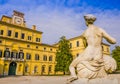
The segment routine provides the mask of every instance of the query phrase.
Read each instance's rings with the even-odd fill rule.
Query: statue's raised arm
[[[103,36],[109,43],[114,44],[116,43],[116,40],[108,34],[102,29],[100,29],[102,32]]]

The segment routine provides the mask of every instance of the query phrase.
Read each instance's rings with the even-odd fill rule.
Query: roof
[[[9,23],[2,21],[0,21],[0,24],[9,25],[9,26],[13,26],[17,28],[23,28],[24,30],[35,31],[33,32],[43,33],[43,32],[36,30],[34,30],[30,28],[17,25]]]
[[[1,18],[2,21],[3,17],[6,17],[12,19],[10,16],[3,15]]]
[[[41,43],[41,45],[46,46],[53,47],[58,48],[53,45],[45,44],[46,43]]]
[[[82,35],[78,36],[68,39],[69,40],[73,40],[79,38],[84,38],[81,36]]]

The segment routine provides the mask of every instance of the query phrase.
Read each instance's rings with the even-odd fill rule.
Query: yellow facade
[[[42,34],[43,32],[36,30],[36,26],[34,25],[33,24],[32,28],[27,28],[24,19],[24,14],[20,12],[14,11],[12,17],[5,16],[3,15],[0,21],[0,76],[11,75],[53,75],[55,74],[55,70],[54,72],[56,62],[55,59],[56,56],[55,55],[57,49],[56,45],[50,45],[42,43]],[[74,58],[80,54],[85,48],[86,46],[82,37],[81,36],[77,36],[79,37],[76,37],[69,39],[71,48],[71,52]],[[105,44],[103,44],[103,53],[109,55],[110,53],[109,45]]]
[[[2,16],[0,23],[0,52],[2,53],[0,57],[0,76],[5,75],[50,75],[54,74],[55,61],[55,57],[56,47],[47,44],[43,44],[41,40],[42,38],[42,32],[36,30],[36,26],[34,24],[33,27],[31,29],[26,27],[25,24],[24,18],[24,14],[20,13],[21,12],[14,11],[12,17],[4,16]],[[19,54],[22,53],[21,55]]]

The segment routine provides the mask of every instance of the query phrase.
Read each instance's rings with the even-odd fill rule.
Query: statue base
[[[84,78],[80,78],[80,79],[74,81],[69,84],[119,84],[119,83],[118,79],[114,79],[106,78],[98,78],[87,80],[89,79]]]

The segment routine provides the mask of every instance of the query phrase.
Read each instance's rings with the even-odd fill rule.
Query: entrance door
[[[9,66],[9,75],[16,75],[16,70],[17,64],[15,62],[11,62]]]

